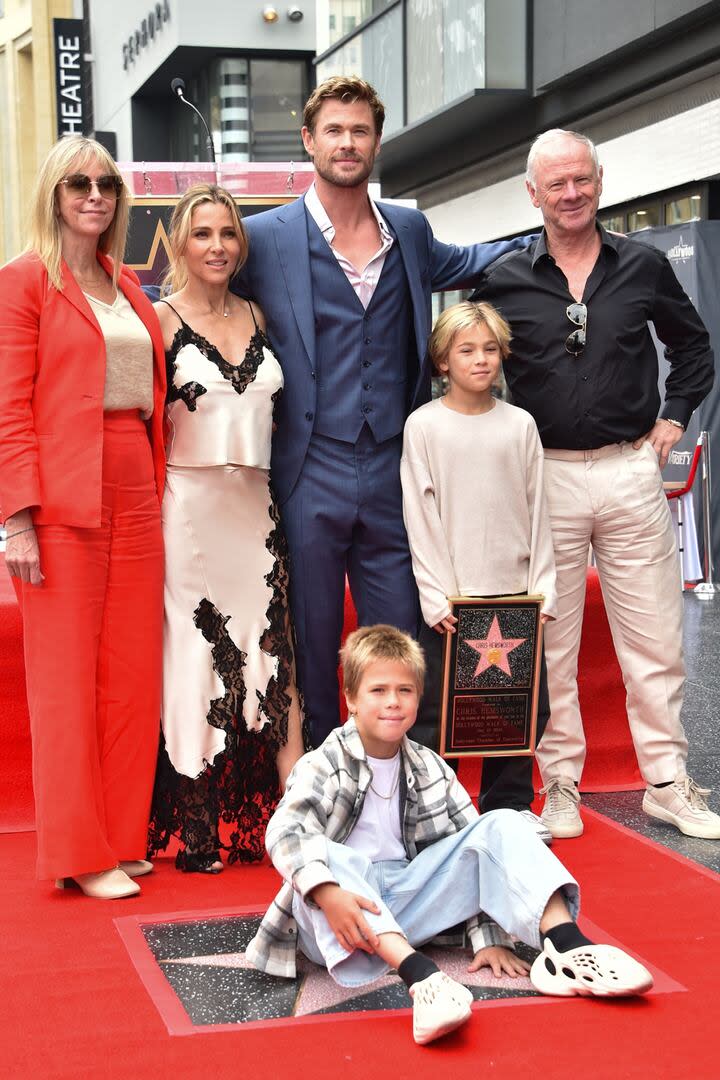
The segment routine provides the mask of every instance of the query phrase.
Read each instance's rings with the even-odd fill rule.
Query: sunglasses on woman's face
[[[82,173],[74,173],[60,180],[70,194],[77,196],[90,196],[94,184],[101,196],[105,198],[118,198],[123,190],[123,181],[121,177],[113,174],[107,174],[93,179]]]

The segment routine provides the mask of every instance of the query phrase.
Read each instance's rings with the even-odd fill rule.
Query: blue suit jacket
[[[276,415],[277,429],[273,440],[272,473],[274,486],[281,504],[290,495],[302,467],[312,431],[316,400],[313,296],[304,199],[244,219],[249,238],[249,258],[232,286],[238,294],[256,299],[266,317],[269,338],[284,371],[285,387]],[[408,281],[412,304],[417,357],[408,357],[408,370],[417,370],[414,388],[410,396],[410,411],[429,399],[431,369],[426,347],[432,323],[431,292],[472,287],[479,274],[492,262],[512,249],[526,246],[530,238],[461,247],[437,242],[424,215],[420,211],[380,202],[380,211],[396,234]]]

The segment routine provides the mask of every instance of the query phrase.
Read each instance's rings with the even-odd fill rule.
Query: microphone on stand
[[[181,102],[191,108],[200,119],[205,130],[206,134],[206,147],[212,162],[216,165],[216,155],[213,140],[208,126],[202,114],[184,95],[185,87],[185,83],[182,78],[176,77],[171,82],[170,86],[172,91],[178,98]]]

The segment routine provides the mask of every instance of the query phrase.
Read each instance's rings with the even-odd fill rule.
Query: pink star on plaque
[[[481,655],[474,673],[476,677],[492,666],[496,666],[506,674],[511,676],[508,660],[508,654],[524,643],[528,639],[507,639],[502,636],[500,629],[497,615],[495,615],[490,626],[486,639],[466,640],[466,644]]]

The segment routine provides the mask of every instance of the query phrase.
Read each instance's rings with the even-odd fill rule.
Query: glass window
[[[468,294],[467,291],[455,290],[447,290],[442,295],[442,309],[443,311],[465,299]]]
[[[408,70],[407,74],[408,96],[407,106],[409,123],[422,118],[474,89],[484,88],[486,84],[485,57],[485,0],[408,0],[407,37]]]
[[[333,75],[358,75],[373,85],[386,107],[385,134],[390,134],[403,126],[403,69],[400,55],[402,36],[402,5],[397,5],[317,65],[317,83]]]
[[[192,81],[190,98],[209,119],[214,144],[223,162],[303,160],[304,152],[300,135],[303,104],[308,94],[307,64],[302,60],[250,60],[245,57],[218,57],[197,73]],[[207,160],[205,132],[192,112],[184,109],[173,127],[170,147],[173,160]]]
[[[659,204],[649,204],[648,206],[636,209],[628,212],[628,232],[633,232],[662,224]]]
[[[447,375],[435,374],[433,370],[431,377],[431,395],[433,400],[444,396],[447,392],[449,385]]]
[[[371,16],[389,5],[394,0],[329,0],[329,17],[330,45],[341,37],[351,32],[363,22]]]
[[[304,153],[300,132],[304,100],[308,97],[307,70],[304,61],[280,60],[251,60],[250,65],[251,129],[250,153],[252,161],[284,161],[300,159]]]
[[[665,225],[671,225],[680,224],[694,220],[699,220],[702,215],[702,197],[699,193],[685,196],[665,202]]]
[[[612,214],[610,215],[599,215],[598,220],[605,229],[609,231],[621,233],[625,233],[625,219],[624,214]]]
[[[214,87],[217,93],[211,109],[213,134],[216,148],[219,142],[221,161],[248,161],[250,148],[249,141],[250,117],[248,98],[248,60],[242,57],[229,57],[218,60],[214,81]],[[215,134],[216,130],[219,135],[219,141]]]

